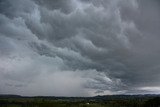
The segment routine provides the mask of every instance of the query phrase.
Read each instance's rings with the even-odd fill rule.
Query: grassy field
[[[136,97],[127,96],[123,97],[107,97],[85,98],[68,98],[44,97],[8,97],[0,97],[0,107],[160,107],[160,97],[140,97]]]

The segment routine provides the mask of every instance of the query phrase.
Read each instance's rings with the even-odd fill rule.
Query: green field
[[[108,97],[97,97],[83,98],[63,97],[65,98],[61,97],[0,97],[0,107],[160,107],[160,97],[155,97],[145,96],[141,97],[137,96],[134,97],[130,96],[118,96],[120,97],[114,96],[110,96]]]

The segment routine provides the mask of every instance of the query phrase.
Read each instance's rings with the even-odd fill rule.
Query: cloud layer
[[[160,88],[160,53],[159,43],[160,39],[160,17],[159,8],[160,2],[156,0],[78,0],[1,0],[0,3],[0,87],[0,93],[3,94],[39,95],[71,96],[90,96],[102,94],[128,94],[151,93],[157,93]]]

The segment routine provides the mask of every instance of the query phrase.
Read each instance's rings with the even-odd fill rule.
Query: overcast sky
[[[44,96],[92,96],[99,95],[122,94],[146,94],[150,93],[155,94],[160,94],[160,0],[0,0],[0,94],[14,94],[31,96],[35,96],[39,95]]]

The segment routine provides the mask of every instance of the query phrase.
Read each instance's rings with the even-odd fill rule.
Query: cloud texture
[[[90,96],[102,94],[126,94],[157,93],[160,89],[160,47],[159,49],[160,43],[160,2],[157,0],[0,0],[0,94],[41,95],[68,96]]]

